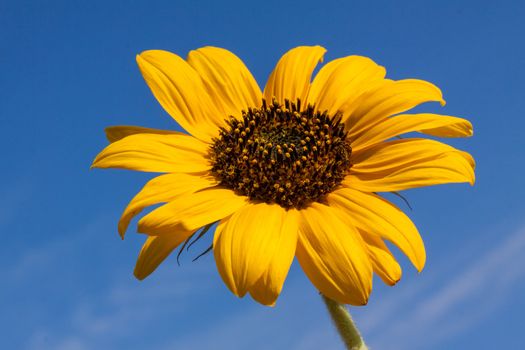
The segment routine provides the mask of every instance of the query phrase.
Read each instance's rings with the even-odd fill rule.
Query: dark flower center
[[[287,100],[283,106],[274,101],[270,104],[263,100],[261,109],[250,109],[246,112],[242,111],[242,120],[231,118],[227,121],[227,127],[221,129],[211,148],[212,172],[222,185],[250,198],[268,203],[276,203],[285,208],[303,208],[313,201],[320,201],[324,195],[330,192],[342,181],[351,165],[350,158],[352,149],[346,138],[347,134],[342,123],[339,115],[330,116],[325,112],[316,111],[313,105],[301,111],[300,100],[294,103]]]

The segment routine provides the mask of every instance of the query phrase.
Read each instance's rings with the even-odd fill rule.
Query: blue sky
[[[116,222],[127,202],[151,175],[114,170],[89,170],[90,161],[106,143],[103,127],[122,124],[167,128],[177,128],[151,95],[135,64],[135,55],[146,49],[166,49],[184,56],[189,50],[210,44],[227,48],[241,56],[262,87],[278,58],[289,48],[303,44],[319,44],[328,48],[327,60],[350,54],[367,55],[387,68],[389,78],[422,78],[440,86],[448,103],[444,108],[428,104],[424,110],[465,117],[474,123],[475,137],[449,142],[472,153],[478,162],[476,186],[462,184],[412,190],[405,193],[414,208],[409,214],[421,231],[427,247],[428,263],[420,275],[397,253],[405,271],[401,283],[390,289],[376,279],[370,304],[351,310],[372,349],[516,349],[522,345],[525,280],[524,138],[525,80],[525,3],[518,1],[441,1],[379,2],[357,1],[248,2],[189,1],[62,1],[0,1],[0,66],[0,113],[2,170],[0,174],[0,270],[3,277],[0,289],[0,347],[4,349],[278,349],[342,349],[315,290],[295,263],[275,308],[262,307],[249,299],[236,299],[221,282],[211,255],[192,263],[190,259],[210,244],[202,241],[182,258],[180,267],[170,258],[156,273],[142,283],[132,277],[135,258],[145,237],[131,232],[123,242],[117,237]]]

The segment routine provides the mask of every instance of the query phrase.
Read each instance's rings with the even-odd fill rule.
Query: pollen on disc
[[[331,116],[324,112],[316,111],[314,106],[308,106],[301,111],[301,100],[294,102],[286,101],[283,106],[275,101],[268,103],[263,99],[261,108],[243,111],[241,119],[230,118],[227,122],[227,127],[221,129],[218,138],[214,139],[211,149],[212,172],[222,185],[250,198],[268,203],[276,203],[286,208],[302,208],[312,201],[319,201],[341,183],[351,166],[350,156],[352,150],[339,115]]]

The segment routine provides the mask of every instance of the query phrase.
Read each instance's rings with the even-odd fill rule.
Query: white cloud
[[[232,300],[232,310],[211,309],[209,316],[202,310],[195,314],[193,309],[200,297],[212,306],[216,293],[215,289],[220,283],[211,258],[206,263],[184,265],[174,277],[172,268],[161,268],[149,281],[138,283],[129,278],[129,268],[124,272],[121,264],[114,267],[115,281],[94,295],[79,299],[62,321],[72,324],[69,330],[62,332],[46,328],[34,330],[26,344],[28,349],[90,349],[103,348],[127,339],[137,339],[136,331],[145,331],[144,337],[151,337],[152,347],[159,349],[190,349],[227,348],[231,350],[249,348],[255,350],[282,348],[297,350],[309,350],[322,348],[343,349],[336,333],[333,329],[319,297],[296,265],[275,308],[264,308],[250,301]],[[444,268],[441,273],[430,274],[429,278],[407,281],[381,295],[381,299],[364,308],[359,308],[356,319],[372,348],[393,350],[400,349],[407,350],[435,346],[442,341],[476,325],[481,319],[489,317],[499,303],[505,302],[504,297],[525,272],[525,227],[488,249],[486,243],[477,246],[471,245],[470,250],[458,246],[450,252],[450,259],[443,261]],[[19,275],[30,273],[28,266],[52,264],[61,251],[80,249],[84,241],[78,238],[71,238],[53,243],[24,257],[13,269]],[[156,338],[147,332],[155,328],[154,322],[171,322],[174,326],[173,334],[159,334],[165,337]],[[186,334],[175,326],[187,318],[203,318],[198,327]],[[96,230],[97,222],[80,231],[83,235]],[[470,254],[473,259],[464,258]]]
[[[0,227],[7,224],[16,217],[17,213],[24,208],[24,204],[31,199],[31,195],[34,188],[35,184],[27,178],[23,177],[15,182],[6,187],[0,189]]]
[[[525,229],[524,227],[484,252],[476,246],[478,252],[470,262],[445,272],[418,289],[409,289],[385,301],[385,305],[396,305],[394,309],[382,308],[380,304],[364,313],[362,325],[366,332],[374,335],[371,344],[378,349],[418,349],[438,344],[462,331],[474,326],[490,315],[500,303],[506,301],[504,297],[525,273]],[[460,247],[454,254],[463,254]]]

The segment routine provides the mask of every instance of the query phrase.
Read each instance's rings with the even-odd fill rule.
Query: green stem
[[[325,304],[331,316],[332,320],[348,350],[368,350],[346,307],[343,305],[323,295],[322,296]]]

